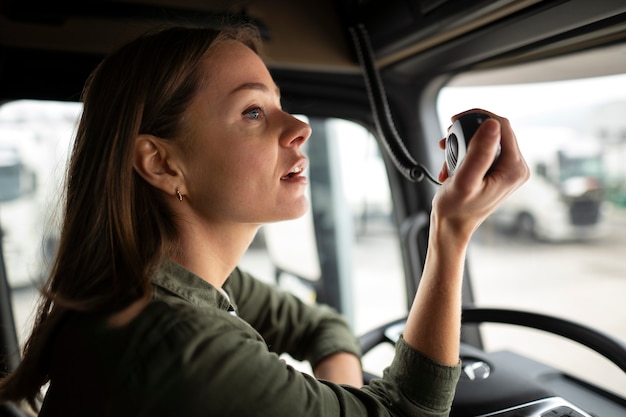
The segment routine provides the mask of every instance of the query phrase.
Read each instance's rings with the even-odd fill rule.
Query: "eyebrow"
[[[245,90],[258,90],[264,92],[269,92],[270,90],[267,85],[263,83],[252,82],[250,83],[245,83],[240,85],[231,91],[229,95],[232,95],[240,91]],[[276,85],[275,90],[276,94],[280,97],[280,90]]]

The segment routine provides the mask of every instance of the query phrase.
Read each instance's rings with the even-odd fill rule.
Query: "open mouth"
[[[286,175],[282,176],[281,179],[282,180],[286,180],[291,179],[299,175],[303,172],[304,169],[302,167],[298,166],[299,167],[296,167]]]

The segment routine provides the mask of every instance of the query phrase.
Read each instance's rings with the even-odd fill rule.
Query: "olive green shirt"
[[[439,365],[413,350],[401,339],[397,345],[395,359],[382,378],[361,389],[320,381],[291,367],[278,357],[278,353],[288,353],[296,359],[305,359],[315,363],[329,354],[343,351],[358,354],[358,346],[348,327],[338,314],[327,308],[306,305],[293,296],[235,270],[223,288],[228,296],[177,264],[167,262],[154,279],[154,300],[128,325],[118,328],[108,328],[103,316],[73,314],[62,325],[51,353],[51,382],[39,417],[60,416],[221,416],[321,417],[326,416],[399,416],[442,417],[448,414],[460,368]]]

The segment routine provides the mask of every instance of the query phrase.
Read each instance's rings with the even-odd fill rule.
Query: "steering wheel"
[[[485,308],[463,307],[462,324],[495,323],[517,325],[540,330],[564,337],[588,347],[612,362],[626,373],[626,344],[619,340],[609,335],[586,326],[567,320],[542,314],[508,309],[493,309]],[[385,343],[395,344],[405,325],[406,319],[402,318],[388,323],[378,327],[364,334],[359,338],[363,355],[380,344]]]
[[[536,365],[528,365],[529,373],[525,374],[527,365],[515,359],[511,362],[511,356],[494,356],[466,344],[461,345],[461,356],[465,369],[466,361],[469,367],[481,371],[485,381],[470,381],[462,377],[459,382],[451,416],[483,415],[500,410],[505,410],[492,415],[504,416],[543,415],[545,413],[530,412],[529,409],[542,407],[546,410],[553,407],[555,401],[561,405],[574,406],[560,398],[548,398],[552,393],[536,386],[533,380],[532,368]],[[618,339],[583,325],[552,316],[516,310],[463,307],[462,324],[495,323],[510,324],[540,330],[575,341],[593,350],[615,364],[626,374],[626,344]],[[406,319],[402,318],[378,327],[364,334],[359,338],[363,355],[382,343],[395,344],[405,328]],[[364,383],[368,383],[379,376],[363,372]],[[489,376],[489,361],[497,363],[495,375]],[[522,414],[521,406],[527,414]],[[472,379],[477,376],[472,372]],[[487,373],[482,367],[486,365]],[[575,415],[590,415],[580,413]]]

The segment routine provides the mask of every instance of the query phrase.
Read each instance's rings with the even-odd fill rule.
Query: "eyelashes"
[[[251,120],[261,120],[265,117],[265,112],[262,106],[254,106],[245,110],[242,114],[245,117]]]
[[[248,108],[242,113],[242,116],[248,119],[253,120],[265,120],[267,113],[266,108],[263,106],[256,105]],[[283,112],[288,113],[284,108],[279,109]]]

